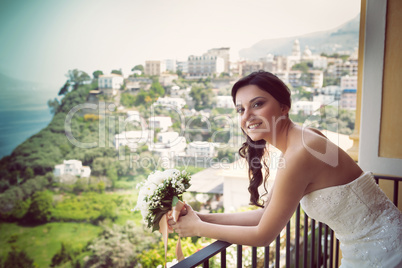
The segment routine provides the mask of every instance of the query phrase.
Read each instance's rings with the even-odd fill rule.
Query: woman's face
[[[235,99],[236,103],[236,110],[240,117],[240,125],[244,132],[254,141],[261,140],[263,139],[270,143],[274,137],[273,136],[282,120],[280,119],[284,119],[289,110],[286,105],[281,105],[272,95],[255,85],[248,85],[241,88],[237,91]]]

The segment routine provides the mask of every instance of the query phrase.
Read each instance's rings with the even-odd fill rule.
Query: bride
[[[342,256],[341,267],[397,267],[402,265],[402,214],[385,195],[375,183],[372,173],[363,171],[344,151],[331,142],[317,130],[303,128],[293,123],[288,116],[291,105],[290,91],[282,81],[269,72],[259,71],[242,78],[233,86],[232,97],[241,121],[241,128],[247,139],[238,153],[247,160],[249,168],[249,190],[251,203],[262,208],[248,212],[203,214],[195,212],[189,205],[176,223],[170,218],[169,223],[181,237],[200,236],[226,241],[230,243],[254,246],[267,246],[274,240],[290,219],[299,203],[309,216],[328,225],[335,233],[341,244]],[[272,189],[264,202],[259,195],[258,187],[265,184],[270,171],[265,163],[266,143],[273,145],[282,152],[285,163],[284,168],[278,170]]]

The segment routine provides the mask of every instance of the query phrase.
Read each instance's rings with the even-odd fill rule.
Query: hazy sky
[[[61,87],[66,79],[65,75],[69,69],[77,68],[91,74],[98,69],[108,74],[111,70],[122,68],[124,75],[129,74],[132,67],[138,64],[144,64],[146,60],[178,59],[183,61],[189,55],[200,55],[211,48],[222,47],[231,47],[232,58],[236,58],[240,49],[249,47],[260,40],[301,35],[335,28],[355,17],[360,11],[360,0],[134,0],[14,0],[10,1],[0,0],[1,5],[0,12],[0,72],[17,78],[34,81],[45,82]]]

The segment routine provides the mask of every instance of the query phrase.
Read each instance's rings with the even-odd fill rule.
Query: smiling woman
[[[288,116],[290,105],[290,96],[288,88],[273,74],[263,71],[259,71],[242,78],[233,86],[232,95],[241,119],[241,127],[247,139],[239,151],[241,156],[247,159],[249,167],[249,189],[251,203],[262,208],[253,211],[225,214],[204,214],[195,212],[187,205],[185,214],[176,222],[172,220],[168,222],[181,237],[192,236],[202,236],[237,244],[255,246],[268,246],[283,229],[300,203],[304,211],[313,218],[328,225],[335,233],[340,242],[343,255],[341,267],[400,267],[402,263],[402,214],[381,190],[375,182],[371,172],[365,172],[341,149],[330,141],[319,131],[294,124]],[[266,164],[267,144],[273,145],[282,152],[286,165],[277,171],[273,187],[263,201],[257,187],[265,185],[269,171]]]

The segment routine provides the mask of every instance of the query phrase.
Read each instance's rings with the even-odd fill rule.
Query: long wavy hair
[[[269,167],[267,163],[268,157],[269,157],[265,140],[254,141],[243,131],[246,137],[246,140],[239,150],[239,155],[247,160],[249,170],[249,185],[248,190],[250,193],[250,200],[251,204],[261,207],[264,207],[264,202],[261,200],[258,188],[263,184],[265,191],[264,195],[268,193],[266,186],[266,182],[269,176]],[[276,76],[272,73],[261,70],[260,71],[252,73],[242,78],[233,85],[232,92],[233,101],[236,105],[236,95],[238,90],[243,87],[249,85],[254,85],[270,94],[280,103],[289,107],[291,107],[291,96],[290,91],[286,85]],[[263,168],[266,170],[264,175]]]

